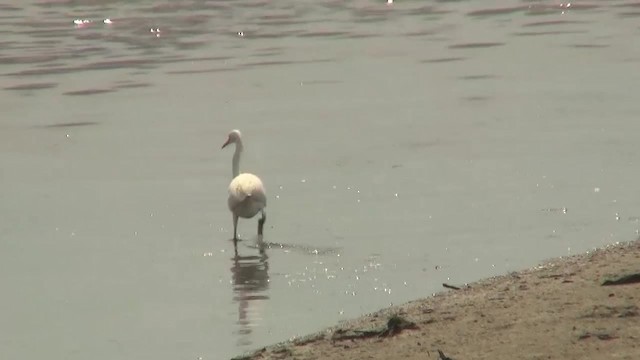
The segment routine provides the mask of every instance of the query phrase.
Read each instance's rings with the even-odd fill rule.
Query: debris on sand
[[[346,329],[339,329],[335,331],[332,337],[332,341],[352,340],[375,337],[389,337],[397,334],[406,329],[410,329],[414,330],[418,329],[417,325],[413,322],[406,319],[398,315],[394,315],[389,318],[385,327],[381,328],[368,330]]]
[[[614,279],[610,279],[603,282],[601,286],[623,285],[631,284],[636,283],[640,283],[640,273],[632,273],[634,274],[629,274],[618,277]]]

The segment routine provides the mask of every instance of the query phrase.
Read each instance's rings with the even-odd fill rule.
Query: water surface
[[[10,1],[0,5],[0,109],[0,180],[0,280],[4,289],[0,346],[3,358],[96,359],[128,358],[218,359],[319,329],[379,308],[441,291],[443,282],[459,284],[533,265],[545,258],[571,254],[638,237],[640,202],[637,197],[637,121],[640,105],[635,99],[640,53],[637,5],[626,1],[559,3],[543,1],[397,1],[391,6],[382,1],[137,1]],[[247,147],[241,168],[261,175],[269,191],[265,246],[255,246],[256,220],[241,221],[238,253],[234,252],[225,190],[231,175],[231,151],[219,149],[232,128],[242,129]]]

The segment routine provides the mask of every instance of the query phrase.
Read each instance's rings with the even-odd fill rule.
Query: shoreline
[[[607,246],[580,254],[550,259],[535,267],[477,281],[459,289],[444,290],[434,295],[387,308],[349,320],[311,335],[271,345],[233,358],[233,360],[276,359],[436,359],[444,360],[485,359],[497,360],[518,358],[529,359],[640,359],[640,238],[634,241]],[[623,278],[627,276],[625,284],[604,284],[608,280]]]

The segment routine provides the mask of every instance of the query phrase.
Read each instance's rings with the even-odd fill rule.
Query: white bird
[[[263,231],[263,227],[266,220],[266,214],[265,209],[267,201],[266,198],[266,191],[260,178],[253,174],[249,173],[240,173],[239,168],[240,157],[243,150],[243,145],[240,130],[232,130],[228,135],[226,142],[222,145],[222,149],[231,143],[235,143],[235,150],[232,162],[232,170],[233,178],[229,186],[228,206],[233,216],[234,235],[233,239],[237,242],[237,225],[239,217],[246,218],[253,218],[257,213],[261,212],[261,217],[258,222],[258,235],[262,235]]]

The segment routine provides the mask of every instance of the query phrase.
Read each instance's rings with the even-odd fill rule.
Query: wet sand
[[[490,359],[639,359],[640,353],[640,275],[632,276],[626,284],[604,285],[608,280],[617,279],[630,274],[640,274],[640,240],[633,242],[610,246],[579,255],[554,259],[534,268],[472,283],[457,290],[451,289],[428,298],[385,309],[341,324],[313,335],[264,348],[234,359]]]

